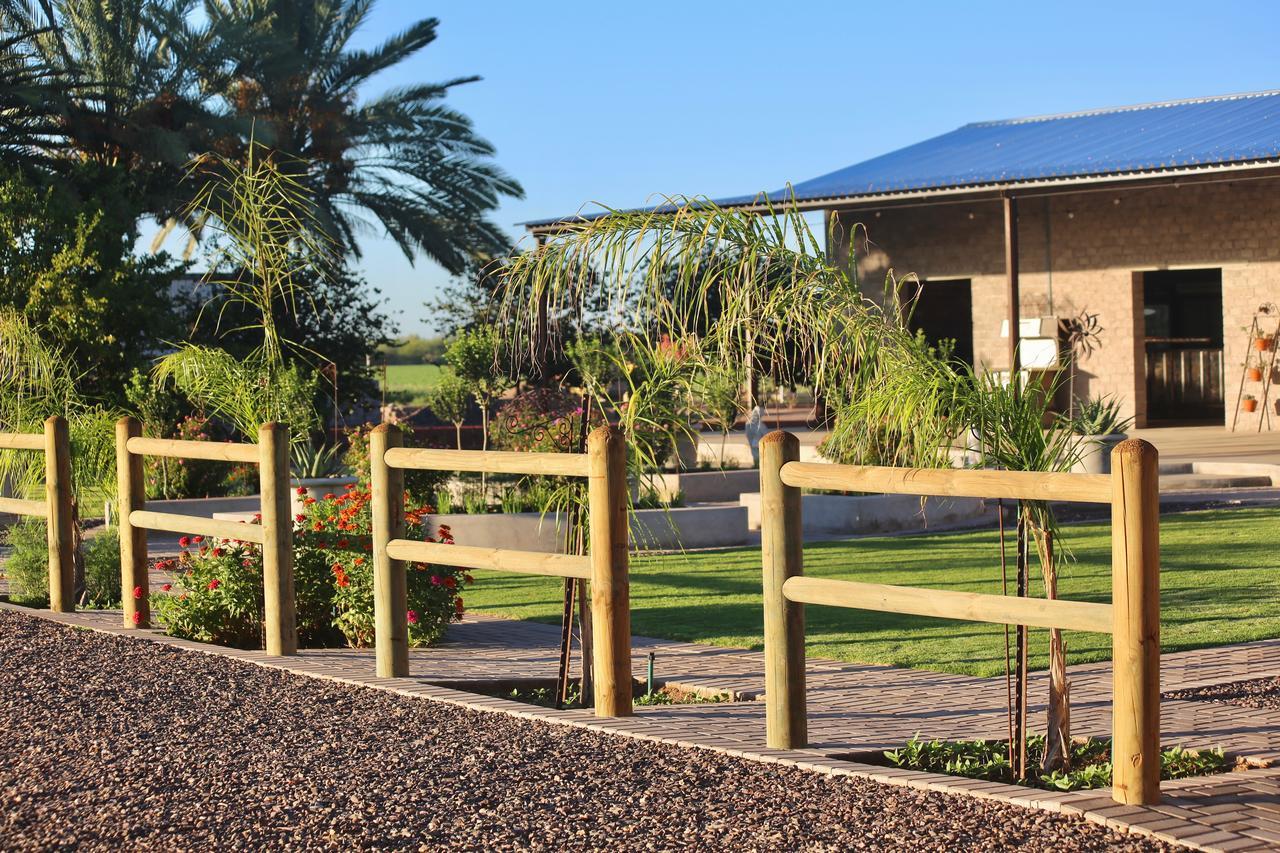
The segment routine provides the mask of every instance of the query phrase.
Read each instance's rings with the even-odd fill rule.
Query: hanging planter
[[[1266,352],[1272,350],[1275,342],[1273,337],[1258,337],[1254,339],[1254,345],[1255,349],[1261,352]]]
[[[1246,369],[1246,377],[1248,381],[1257,382],[1262,381],[1263,376],[1261,368],[1257,367],[1250,367]]]
[[[1258,402],[1256,398],[1250,395],[1245,395],[1242,399],[1241,405],[1244,412],[1251,413],[1257,410]]]

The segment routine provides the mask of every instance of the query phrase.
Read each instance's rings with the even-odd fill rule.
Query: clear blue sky
[[[913,2],[667,2],[512,2],[380,0],[361,43],[372,43],[403,27],[415,16],[440,18],[439,38],[418,56],[376,81],[375,88],[479,73],[484,80],[456,90],[451,99],[498,148],[497,162],[525,185],[526,199],[504,203],[494,217],[517,238],[519,221],[571,213],[593,200],[619,206],[643,204],[653,193],[722,196],[777,189],[975,121],[1280,87],[1280,15],[1274,2]],[[412,268],[392,243],[368,239],[362,266],[371,283],[381,288],[406,333],[433,330],[423,303],[449,277],[425,259]]]

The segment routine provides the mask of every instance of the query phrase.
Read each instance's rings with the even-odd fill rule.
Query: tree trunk
[[[457,449],[461,450],[462,448],[461,429],[462,423],[460,422],[454,422],[455,430]]]
[[[1070,769],[1070,721],[1069,684],[1066,671],[1066,649],[1061,629],[1050,629],[1049,674],[1050,678],[1045,751],[1041,767],[1047,772]],[[1057,585],[1056,568],[1053,563],[1052,533],[1042,530],[1039,539],[1039,548],[1047,599],[1057,599]]]

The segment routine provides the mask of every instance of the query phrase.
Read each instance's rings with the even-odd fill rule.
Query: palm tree
[[[299,177],[314,199],[322,225],[349,251],[358,255],[357,235],[387,231],[411,261],[419,250],[455,274],[477,259],[483,260],[508,252],[511,241],[486,216],[504,196],[521,197],[522,187],[491,163],[492,145],[475,134],[469,118],[442,103],[451,88],[479,78],[468,77],[392,90],[364,101],[358,90],[375,75],[413,56],[436,39],[437,19],[422,19],[373,50],[355,50],[347,45],[371,13],[374,0],[206,0],[206,12],[221,50],[232,58],[222,95],[227,109],[253,125],[254,138],[308,165]]]
[[[136,190],[139,214],[150,213],[161,221],[174,217],[182,206],[180,181],[186,164],[194,153],[208,150],[235,128],[212,108],[210,93],[221,81],[208,26],[195,23],[192,0],[0,0],[0,28],[7,34],[26,34],[26,74],[43,74],[57,80],[62,89],[60,97],[47,99],[41,106],[45,120],[57,129],[44,135],[42,147],[76,159],[127,171]]]

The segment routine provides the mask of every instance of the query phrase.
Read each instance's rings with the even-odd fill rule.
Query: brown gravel
[[[967,849],[1016,848],[1028,850],[1162,849],[1160,845],[1059,815],[813,773],[465,709],[281,673],[244,663],[56,625],[26,615],[0,611],[0,843],[5,849],[271,849],[432,848],[452,846],[476,849]]]
[[[1280,709],[1280,677],[1242,681],[1201,688],[1164,693],[1164,698],[1190,700],[1203,700],[1258,709]]]

